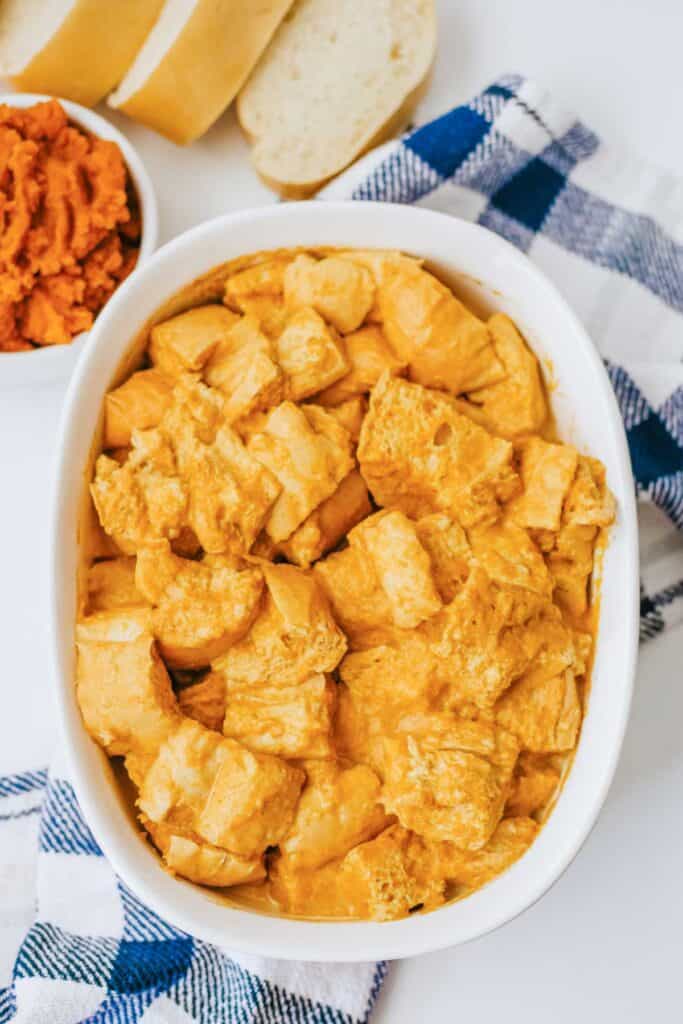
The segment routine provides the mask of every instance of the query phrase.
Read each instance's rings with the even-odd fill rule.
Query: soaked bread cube
[[[522,492],[510,501],[507,512],[510,519],[523,528],[559,530],[563,506],[568,494],[577,469],[578,455],[577,450],[568,445],[547,442],[538,437],[532,437],[518,443],[517,450],[519,457]]]
[[[331,740],[332,718],[335,702],[335,684],[319,673],[290,687],[258,685],[248,687],[227,681],[225,714],[222,729],[225,735],[238,740],[251,750],[291,758],[330,758],[335,755]]]
[[[139,371],[133,374],[120,386],[105,396],[104,411],[103,446],[108,449],[122,447],[130,445],[133,430],[144,430],[157,426],[171,401],[172,381],[156,368]]]
[[[381,505],[398,507],[408,515],[416,517],[439,511],[449,514],[465,527],[496,520],[502,502],[509,500],[519,489],[519,480],[513,465],[513,452],[511,443],[493,436],[458,412],[449,397],[397,378],[383,377],[372,393],[369,410],[364,421],[357,453],[362,474],[376,501]]]
[[[548,554],[547,559],[554,585],[554,598],[557,604],[572,617],[579,618],[584,615],[588,608],[588,582],[593,570],[595,546],[598,534],[598,528],[593,526],[569,525],[563,524],[554,536],[554,545]]]
[[[218,344],[223,341],[237,319],[234,313],[216,303],[193,308],[153,327],[150,333],[149,353],[152,363],[165,374],[175,377],[187,372],[200,372],[205,366]]]
[[[559,767],[553,763],[553,758],[522,752],[517,763],[511,791],[505,806],[505,814],[511,817],[531,817],[547,809],[558,789],[561,775]]]
[[[132,752],[153,754],[177,725],[180,718],[166,669],[159,656],[151,632],[141,631],[135,636],[132,621],[123,614],[121,622],[110,612],[109,622],[100,618],[96,623],[86,619],[77,628],[76,693],[85,725],[91,736],[111,755],[125,755]]]
[[[433,676],[429,647],[421,633],[408,630],[401,638],[400,644],[394,647],[387,644],[351,653],[345,657],[340,666],[340,675],[357,707],[366,719],[365,728],[374,735],[393,732],[397,721],[407,713],[426,710],[439,695],[439,685]]]
[[[381,785],[379,778],[369,767],[362,765],[344,767],[337,762],[308,760],[304,766],[308,778],[301,796],[292,828],[280,845],[280,851],[288,869],[312,869],[343,856],[351,849],[361,843],[373,838],[391,823],[378,801]]]
[[[373,324],[348,334],[344,339],[344,348],[350,369],[346,375],[316,396],[317,403],[324,406],[336,406],[351,398],[369,393],[385,371],[393,375],[399,375],[405,370],[406,364],[395,355],[381,329]]]
[[[529,591],[549,601],[552,590],[552,580],[541,553],[526,531],[512,523],[499,523],[491,526],[477,527],[468,532],[473,557],[492,581],[504,587],[514,587]]]
[[[320,503],[332,495],[343,479],[354,467],[349,434],[325,411],[313,406],[300,408],[290,402],[284,402],[269,414],[262,431],[253,435],[246,444],[250,456],[271,472],[280,484],[281,490],[265,523],[267,534],[276,542],[286,540]]]
[[[89,567],[87,579],[87,607],[89,612],[107,611],[145,605],[146,601],[135,585],[135,558],[122,557],[96,562]]]
[[[548,409],[538,361],[527,345],[511,319],[504,314],[496,314],[489,319],[488,325],[496,354],[505,369],[504,379],[477,390],[469,390],[467,397],[478,413],[477,420],[494,433],[509,439],[541,431],[548,418]]]
[[[270,844],[277,844],[291,827],[300,791],[305,778],[303,771],[277,758],[252,753],[234,740],[224,738],[188,718],[163,744],[141,785],[138,804],[143,814],[155,825],[164,824],[173,832],[197,836],[208,843],[244,857],[259,857]]]
[[[502,820],[485,846],[475,851],[467,851],[459,849],[453,844],[447,844],[447,848],[442,848],[439,852],[444,871],[449,881],[471,890],[479,888],[508,868],[524,854],[538,834],[539,825],[529,817],[519,816]]]
[[[459,524],[443,513],[437,513],[421,517],[415,524],[415,531],[422,546],[428,553],[435,585],[444,603],[450,602],[456,595],[469,573],[472,554],[466,533]]]
[[[263,577],[259,568],[243,568],[233,559],[218,555],[198,561],[181,558],[172,552],[167,540],[139,549],[135,577],[137,588],[153,606],[152,627],[165,661],[173,668],[200,668],[218,657],[246,633],[257,613],[263,589]]]
[[[142,821],[162,855],[167,866],[174,873],[199,884],[217,887],[225,887],[260,881],[266,877],[266,873],[263,856],[253,857],[243,857],[202,841],[197,837],[192,838],[173,832],[166,826],[153,823],[142,816]]]
[[[226,687],[225,680],[221,674],[214,672],[208,672],[200,681],[192,684],[180,690],[177,698],[179,708],[184,715],[195,720],[207,728],[222,733],[226,702]]]
[[[342,334],[347,334],[361,325],[374,302],[375,288],[372,276],[365,268],[333,255],[319,260],[300,253],[287,268],[284,277],[284,291],[286,306],[295,310],[304,307],[312,307]]]
[[[346,374],[349,368],[345,354],[337,336],[313,308],[305,305],[291,315],[275,344],[277,359],[286,379],[286,394],[291,400],[299,401],[320,391]]]
[[[615,519],[615,500],[606,485],[606,469],[599,460],[579,455],[576,472],[565,503],[563,514],[563,522],[569,526],[598,527],[608,527]]]
[[[429,839],[451,841],[464,849],[478,849],[488,841],[501,817],[519,748],[513,736],[489,723],[459,719],[454,715],[433,713],[408,716],[402,720],[395,734],[382,740],[381,760],[384,783],[381,800],[387,812],[396,814],[402,825]]]
[[[227,422],[232,424],[241,417],[247,416],[256,410],[265,410],[274,406],[284,397],[284,378],[276,361],[273,342],[260,330],[258,321],[252,314],[239,318],[213,352],[204,370],[204,378],[207,384],[220,390],[225,396],[224,414]]]
[[[287,314],[283,296],[285,270],[291,259],[283,257],[263,261],[229,276],[225,284],[224,303],[233,310],[256,317],[264,331],[271,337],[277,337],[284,326]]]
[[[346,639],[332,617],[327,600],[313,577],[290,565],[264,563],[261,567],[266,580],[267,592],[263,607],[246,636],[215,662],[214,666],[231,684],[293,686],[316,674],[332,672],[346,652]]]
[[[291,535],[287,540],[280,543],[277,548],[287,559],[303,568],[307,568],[340,541],[350,529],[371,513],[372,509],[367,488],[358,470],[353,470],[341,482],[335,491],[317,507]]]
[[[456,395],[494,384],[506,377],[506,371],[497,354],[489,328],[454,296],[451,290],[422,268],[404,262],[393,272],[389,272],[378,292],[378,304],[384,332],[397,356],[408,364],[410,378],[423,385],[449,391]]]

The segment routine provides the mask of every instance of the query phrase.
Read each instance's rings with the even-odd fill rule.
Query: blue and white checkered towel
[[[681,617],[683,599],[683,509],[683,183],[670,175],[611,149],[535,85],[518,77],[505,77],[465,105],[370,154],[326,190],[321,198],[345,197],[415,203],[472,219],[498,232],[529,254],[559,286],[582,318],[606,360],[627,428],[638,492],[647,504],[642,510],[642,636],[650,638]],[[11,985],[0,990],[0,1022],[139,1022],[144,1024],[318,1022],[354,1024],[369,1017],[385,972],[385,965],[325,966],[280,963],[229,955],[175,930],[142,905],[112,873],[83,820],[64,772],[57,764],[50,771],[36,770],[0,779],[0,922],[18,929],[25,920],[30,926],[19,946]]]

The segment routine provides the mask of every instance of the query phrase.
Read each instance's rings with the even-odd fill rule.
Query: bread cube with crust
[[[153,365],[169,377],[177,377],[187,372],[197,373],[201,372],[219,343],[224,340],[238,317],[222,305],[210,304],[192,308],[153,327],[150,332],[149,355]]]
[[[277,337],[286,323],[287,312],[284,302],[284,273],[292,257],[267,259],[230,275],[225,283],[224,303],[233,310],[255,316],[260,323],[263,330],[271,337]]]
[[[246,633],[257,613],[263,589],[263,577],[259,568],[240,565],[238,560],[224,556],[208,556],[202,561],[180,558],[172,552],[167,541],[162,540],[139,549],[135,577],[137,588],[153,606],[152,627],[165,661],[173,668],[200,668],[218,657]]]
[[[541,552],[525,530],[510,522],[472,528],[468,535],[473,559],[486,573],[490,580],[502,587],[516,588],[536,594],[542,603],[549,602],[552,594],[552,581]]]
[[[472,554],[466,533],[460,525],[444,513],[436,513],[421,517],[415,524],[415,530],[422,546],[428,553],[435,585],[444,603],[448,603],[455,597],[469,573]]]
[[[472,406],[476,420],[496,434],[509,439],[540,432],[547,420],[548,409],[538,361],[527,345],[511,319],[503,313],[497,313],[486,322],[493,341],[495,352],[505,371],[503,379],[476,390],[469,389],[463,411]]]
[[[87,581],[87,608],[89,613],[134,607],[139,605],[143,606],[148,602],[135,586],[135,557],[119,557],[95,562],[89,567]]]
[[[171,831],[166,825],[153,823],[143,816],[141,820],[162,855],[167,866],[174,873],[196,883],[216,887],[225,887],[261,881],[266,875],[263,856],[243,857],[200,840],[198,836],[191,837]]]
[[[538,437],[531,437],[517,443],[516,449],[519,459],[522,491],[509,502],[506,515],[518,525],[525,528],[557,531],[560,527],[563,505],[568,495],[577,469],[578,455],[576,449],[569,445],[548,442]]]
[[[252,412],[271,408],[284,397],[284,379],[275,357],[274,344],[261,330],[257,319],[252,315],[245,315],[237,320],[214,350],[204,370],[204,379],[209,386],[219,389],[225,397],[224,413],[226,421],[231,424]]]
[[[451,841],[464,849],[478,849],[486,844],[501,817],[519,748],[512,735],[490,723],[461,719],[447,713],[409,715],[401,721],[396,732],[381,741],[381,764],[384,783],[381,800],[387,812],[396,814],[402,825],[429,839]]]
[[[357,396],[335,406],[324,407],[326,411],[349,433],[354,446],[358,444],[363,421],[367,411],[367,400],[362,396]]]
[[[197,682],[185,687],[179,691],[177,699],[180,710],[184,715],[198,722],[207,728],[222,733],[226,702],[226,687],[225,680],[221,674],[214,672],[209,672]]]
[[[155,825],[165,825],[173,833],[195,837],[246,858],[259,857],[269,845],[277,844],[290,829],[305,776],[303,771],[277,758],[252,753],[234,740],[225,738],[186,718],[161,746],[140,787],[138,805],[145,816]]]
[[[251,750],[296,759],[309,758],[326,759],[334,756],[331,734],[337,687],[321,673],[291,686],[244,685],[225,680],[226,702],[222,730],[224,734],[238,740]]]
[[[513,449],[509,442],[495,437],[458,412],[450,397],[400,379],[384,376],[374,389],[363,425],[357,454],[362,474],[376,501],[383,506],[393,506],[416,518],[434,512],[446,512],[465,527],[496,520],[502,503],[510,499],[519,489],[519,480],[513,465]]]
[[[141,619],[124,613],[104,613],[85,619],[77,628],[76,694],[86,728],[90,734],[110,755],[153,754],[178,724],[180,719],[167,671],[157,651],[153,636]]]
[[[344,337],[344,348],[350,369],[348,373],[338,381],[320,392],[316,397],[316,401],[322,406],[336,406],[356,396],[368,394],[385,371],[393,375],[400,375],[406,368],[406,364],[395,355],[381,329],[375,325],[370,325],[354,331]]]
[[[271,473],[279,483],[281,490],[275,501],[265,524],[266,532],[276,542],[286,540],[323,501],[332,495],[344,478],[354,467],[349,434],[326,411],[314,406],[298,407],[290,402],[284,402],[269,414],[261,432],[254,434],[247,443],[247,452]]]
[[[346,639],[334,620],[324,594],[313,577],[290,565],[264,563],[261,567],[266,581],[267,593],[261,610],[246,636],[227,651],[213,666],[233,685],[270,685],[288,687],[302,682],[312,675],[332,672],[346,652]]]
[[[554,585],[554,601],[570,616],[578,620],[588,609],[588,582],[593,571],[594,554],[599,528],[592,526],[562,524],[559,531],[554,536],[554,545],[546,556]]]
[[[362,323],[373,304],[375,296],[375,288],[372,276],[364,267],[333,255],[317,260],[308,255],[299,254],[287,268],[284,277],[284,294],[287,307],[294,310],[310,306],[344,335],[356,330]]]
[[[275,343],[275,347],[278,363],[285,376],[287,398],[298,402],[322,390],[348,373],[349,365],[338,337],[317,312],[309,306],[303,306],[290,315]]]
[[[358,470],[352,470],[341,482],[335,491],[317,507],[291,535],[288,539],[277,545],[277,549],[290,561],[303,568],[307,568],[340,541],[354,526],[371,513],[372,509],[367,488]]]
[[[373,838],[391,823],[378,801],[381,785],[379,778],[368,766],[360,764],[345,767],[338,762],[307,760],[304,766],[307,777],[291,830],[280,844],[280,851],[288,869],[312,869],[344,856],[349,850],[361,843]]]
[[[135,372],[121,385],[105,395],[104,412],[103,445],[105,449],[124,447],[130,445],[133,430],[144,430],[157,426],[171,401],[172,381],[156,367]]]
[[[595,527],[602,528],[611,525],[615,516],[615,501],[606,484],[606,472],[604,466],[599,460],[579,454],[576,472],[566,498],[563,513],[563,524],[570,526]]]
[[[394,271],[389,273],[378,291],[378,304],[384,332],[396,355],[407,363],[410,378],[423,385],[448,391],[456,395],[494,384],[505,377],[506,371],[495,350],[491,333],[486,325],[458,300],[447,286],[421,267],[403,262]]]
[[[539,824],[525,815],[502,819],[485,846],[477,850],[461,850],[453,843],[443,844],[438,853],[441,869],[449,881],[468,890],[476,890],[503,872],[522,856],[533,842],[539,832]]]

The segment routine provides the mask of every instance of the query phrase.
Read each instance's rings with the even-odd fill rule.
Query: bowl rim
[[[150,257],[158,246],[159,218],[157,196],[152,180],[137,150],[124,134],[111,122],[96,112],[73,101],[47,94],[19,92],[0,93],[0,104],[23,108],[54,99],[64,108],[71,120],[92,134],[118,144],[136,190],[142,214],[142,227],[137,268]],[[43,375],[48,378],[72,365],[84,347],[94,327],[75,335],[68,345],[47,345],[20,352],[0,352],[0,385],[20,383],[26,375],[32,380]],[[37,364],[35,368],[27,362],[28,356]],[[98,317],[110,301],[106,301]]]
[[[538,901],[563,874],[590,834],[605,800],[616,769],[630,710],[638,640],[638,535],[632,471],[624,427],[613,390],[599,354],[573,310],[541,270],[511,244],[482,226],[435,211],[383,203],[345,202],[286,203],[229,214],[198,225],[163,246],[150,261],[117,290],[93,328],[91,342],[71,380],[64,404],[58,440],[50,532],[50,630],[58,709],[76,794],[94,835],[115,870],[141,899],[181,930],[224,948],[283,959],[329,962],[355,962],[412,956],[471,941],[510,921]],[[110,322],[144,287],[148,274],[167,272],[198,245],[207,271],[221,263],[221,239],[242,225],[253,231],[252,253],[278,245],[259,245],[277,219],[292,220],[303,236],[297,244],[315,246],[308,238],[318,217],[332,219],[336,216],[350,231],[375,241],[337,242],[343,246],[379,248],[384,240],[372,231],[388,215],[424,231],[428,242],[430,222],[436,232],[452,231],[457,268],[457,246],[469,241],[487,249],[487,257],[504,259],[552,304],[600,390],[605,427],[618,478],[610,481],[619,498],[619,530],[624,588],[619,591],[621,670],[613,709],[611,742],[599,761],[599,777],[571,830],[571,838],[558,842],[532,884],[525,885],[521,898],[508,893],[511,877],[517,877],[524,858],[471,897],[425,914],[390,922],[320,922],[267,916],[223,906],[220,925],[210,898],[197,910],[195,887],[168,876],[151,853],[144,861],[133,852],[134,844],[117,822],[113,824],[94,792],[106,775],[87,782],[85,763],[95,745],[86,735],[76,704],[72,673],[63,668],[73,649],[73,608],[68,630],[63,621],[60,591],[65,554],[59,549],[65,529],[76,530],[68,521],[69,491],[76,469],[82,486],[82,467],[71,466],[69,452],[78,435],[79,410],[92,363]],[[550,819],[526,857],[539,845],[558,812],[573,772]],[[469,910],[477,899],[486,912]],[[119,364],[126,355],[123,342],[118,355]]]

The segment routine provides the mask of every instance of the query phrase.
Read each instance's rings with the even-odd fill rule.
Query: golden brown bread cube
[[[349,365],[338,337],[317,312],[309,306],[303,306],[289,316],[285,326],[275,342],[275,349],[278,363],[285,376],[286,397],[294,401],[299,401],[322,390],[347,373]]]
[[[354,331],[344,337],[344,349],[350,369],[345,376],[319,393],[316,397],[317,403],[324,406],[336,406],[359,395],[369,394],[384,372],[388,372],[392,375],[400,375],[405,369],[407,364],[395,355],[381,329],[373,324]]]
[[[87,607],[89,613],[127,608],[147,604],[146,600],[135,586],[135,557],[122,557],[100,561],[92,564],[88,570],[87,585]]]
[[[263,575],[257,567],[241,567],[237,561],[220,555],[199,561],[180,558],[171,551],[168,541],[161,540],[138,551],[135,577],[137,588],[153,606],[152,628],[166,663],[173,668],[201,668],[222,654],[246,633],[258,611],[263,588]]]
[[[199,681],[185,687],[179,691],[177,699],[179,708],[184,715],[197,721],[207,728],[222,733],[226,702],[226,686],[224,676],[214,672],[209,672]]]
[[[325,407],[325,411],[337,421],[349,434],[354,445],[357,446],[364,418],[367,412],[367,400],[362,396],[355,396],[338,405]]]
[[[193,308],[153,327],[150,333],[149,353],[152,363],[165,374],[176,377],[186,372],[201,372],[218,344],[223,341],[236,319],[236,315],[217,303]]]
[[[157,652],[152,633],[142,631],[130,639],[130,621],[117,624],[112,616],[108,628],[100,630],[86,619],[77,629],[77,653],[76,686],[77,697],[86,728],[92,737],[112,755],[125,755],[131,752],[153,754],[177,725],[180,719],[167,671]],[[99,634],[110,639],[92,639]]]
[[[615,500],[606,485],[606,469],[597,459],[579,455],[576,473],[566,498],[563,513],[563,522],[570,526],[599,527],[607,527],[615,520]]]
[[[261,432],[253,435],[247,443],[247,451],[251,457],[269,470],[279,483],[281,490],[265,523],[266,532],[276,542],[285,541],[322,501],[331,496],[344,478],[354,467],[349,434],[327,412],[314,406],[300,408],[290,402],[284,402],[269,414]]]
[[[288,266],[284,275],[284,294],[286,306],[294,310],[310,306],[342,334],[347,334],[360,326],[373,305],[375,294],[375,288],[372,276],[365,268],[334,255],[318,260],[301,253]]]
[[[346,639],[332,617],[328,603],[316,580],[292,565],[264,563],[261,567],[266,580],[267,593],[262,609],[245,637],[229,649],[225,655],[214,663],[214,668],[223,674],[230,683],[249,685],[272,685],[285,687],[295,685],[316,674],[332,672],[346,652]]]
[[[450,602],[456,595],[469,573],[472,555],[466,533],[459,524],[443,513],[436,513],[419,518],[415,523],[415,530],[422,546],[427,552],[430,558],[432,574],[435,585],[444,603]]]
[[[358,470],[353,470],[341,482],[335,491],[312,512],[287,540],[280,543],[271,554],[278,550],[290,561],[303,568],[307,568],[329,550],[334,547],[351,528],[371,513],[372,509],[367,488]]]
[[[284,379],[276,360],[273,342],[260,329],[258,320],[251,314],[238,319],[215,348],[204,369],[204,379],[209,386],[219,389],[225,396],[224,416],[230,425],[240,418],[249,415],[256,410],[265,410],[277,404],[284,396]]]
[[[332,720],[336,695],[336,685],[321,674],[316,674],[292,686],[244,685],[223,681],[226,694],[225,712],[222,728],[224,734],[238,740],[251,750],[295,759],[310,758],[325,759],[335,756],[332,741]]]
[[[502,820],[485,846],[475,851],[463,851],[454,844],[444,844],[439,854],[443,870],[450,881],[469,890],[473,890],[482,886],[508,868],[523,855],[535,839],[539,829],[537,822],[526,816],[508,817]]]
[[[270,337],[277,337],[284,325],[287,314],[283,296],[284,284],[284,274],[291,257],[283,257],[263,261],[229,276],[225,286],[224,301],[227,306],[236,311],[255,316],[263,329]]]
[[[263,856],[253,857],[243,857],[203,841],[196,837],[191,837],[171,831],[165,824],[154,824],[142,815],[142,822],[160,851],[167,866],[172,872],[199,884],[217,887],[224,887],[260,881],[266,877],[266,873]]]
[[[171,401],[172,383],[167,376],[155,368],[135,372],[123,384],[106,395],[104,409],[103,447],[108,449],[129,446],[133,429],[142,430],[157,426]]]
[[[554,536],[554,545],[546,557],[554,583],[554,598],[557,604],[572,617],[579,618],[588,610],[588,582],[593,570],[595,546],[598,533],[598,527],[563,524]]]
[[[221,736],[186,718],[161,746],[140,787],[138,804],[144,816],[155,825],[166,825],[170,831],[197,836],[210,844],[247,858],[260,856],[268,846],[279,842],[291,826],[301,788],[305,778],[303,771],[277,758],[252,753],[235,741]]]
[[[501,817],[519,748],[514,737],[504,730],[484,721],[470,721],[445,713],[409,715],[401,721],[395,734],[381,740],[381,761],[384,784],[380,798],[387,812],[396,814],[402,825],[429,839],[455,842],[462,849],[479,849],[488,841]]]
[[[512,523],[499,523],[489,526],[476,527],[469,531],[469,540],[473,558],[493,582],[501,586],[521,588],[549,601],[552,590],[552,580],[541,553],[526,531]]]
[[[397,507],[414,518],[434,512],[446,512],[466,527],[496,520],[502,502],[509,500],[519,489],[519,479],[513,465],[513,449],[509,442],[495,437],[459,413],[450,397],[397,378],[384,376],[374,389],[363,425],[357,454],[362,474],[376,501],[381,505]]]
[[[522,491],[508,503],[507,516],[521,527],[557,531],[560,526],[563,505],[568,494],[577,468],[578,454],[572,446],[547,442],[538,437],[531,437],[518,443],[516,450],[519,456]]]

